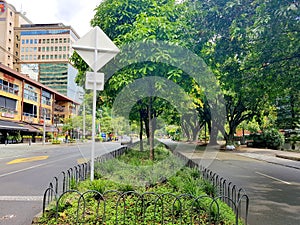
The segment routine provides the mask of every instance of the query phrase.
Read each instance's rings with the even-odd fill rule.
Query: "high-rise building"
[[[14,29],[15,33],[19,38],[16,43],[19,47],[19,51],[18,54],[21,60],[15,65],[15,69],[27,74],[32,78],[53,89],[81,103],[80,97],[83,96],[83,89],[77,86],[75,82],[75,78],[78,71],[70,64],[69,59],[73,51],[71,45],[79,39],[79,37],[72,27],[59,23],[54,24],[26,24]]]
[[[18,12],[16,11],[15,7],[3,0],[0,0],[0,63],[13,69],[15,64],[15,63],[19,61],[19,56],[16,50],[20,47],[15,43],[15,39],[19,39],[19,36],[15,35],[14,30],[15,27],[19,27],[22,24],[30,24],[31,22],[25,15],[24,13]]]
[[[39,82],[80,103],[82,103],[83,89],[76,84],[75,81],[77,70],[70,64],[69,59],[72,53],[71,44],[80,38],[73,28],[60,23],[50,24],[33,24],[25,15],[25,13],[16,11],[15,7],[3,0],[0,0],[0,63],[26,75]]]

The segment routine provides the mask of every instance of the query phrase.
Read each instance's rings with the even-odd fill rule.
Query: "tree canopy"
[[[160,116],[167,118],[169,123],[178,124],[178,111],[169,105],[167,100],[156,96],[150,91],[168,90],[170,95],[178,90],[165,85],[164,79],[176,83],[186,94],[186,98],[193,101],[186,107],[191,114],[182,115],[182,127],[185,134],[189,139],[196,139],[200,129],[207,124],[210,132],[221,130],[227,141],[232,141],[237,127],[246,122],[251,122],[255,120],[263,127],[263,118],[274,116],[275,107],[278,128],[298,128],[300,123],[299,64],[300,40],[299,36],[300,26],[299,1],[295,0],[276,1],[272,0],[225,0],[215,1],[205,0],[201,1],[189,0],[183,1],[165,0],[161,1],[151,0],[103,0],[95,10],[95,14],[91,22],[92,26],[99,26],[115,43],[119,48],[127,50],[120,53],[118,62],[126,61],[123,68],[116,69],[113,61],[102,70],[107,71],[113,67],[114,75],[109,77],[99,103],[112,107],[116,99],[125,87],[135,84],[137,80],[153,77],[162,77],[146,88],[151,93],[138,100],[132,109],[130,120],[144,121],[148,138],[150,126],[155,126],[149,122]],[[211,90],[206,86],[199,85],[203,78],[202,71],[198,71],[200,62],[186,55],[174,56],[177,50],[176,46],[184,48],[202,58],[216,79],[211,81]],[[88,67],[75,52],[71,59],[74,64],[79,71],[77,79],[79,83],[84,84],[84,74]],[[217,104],[224,104],[227,127],[220,121],[213,119]],[[194,77],[182,68],[187,64],[192,66],[191,70],[200,75]],[[210,92],[217,96],[222,96],[223,101],[211,101]],[[140,47],[148,43],[155,43],[154,48],[145,49]],[[217,91],[212,87],[216,85],[220,88],[221,92]],[[162,47],[166,44],[172,46],[167,50]],[[143,58],[143,61],[133,60]],[[142,133],[143,128],[140,122]]]

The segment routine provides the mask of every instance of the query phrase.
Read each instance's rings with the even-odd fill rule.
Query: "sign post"
[[[73,48],[91,68],[94,72],[87,72],[86,77],[86,89],[93,89],[93,101],[92,124],[92,138],[91,161],[91,181],[95,180],[94,179],[94,170],[95,148],[96,119],[96,98],[97,90],[104,90],[104,73],[97,73],[100,69],[118,54],[120,50],[118,48],[101,29],[97,26],[90,31],[76,42],[74,43]]]

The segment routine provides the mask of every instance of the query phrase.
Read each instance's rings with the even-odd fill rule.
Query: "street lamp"
[[[93,89],[93,101],[92,124],[92,138],[91,161],[91,181],[94,180],[94,169],[95,147],[96,111],[96,98],[97,90],[104,90],[104,73],[97,73],[100,69],[118,54],[120,50],[118,48],[100,28],[97,26],[90,31],[76,42],[72,47],[82,58],[91,68],[94,72],[86,72],[86,89]]]

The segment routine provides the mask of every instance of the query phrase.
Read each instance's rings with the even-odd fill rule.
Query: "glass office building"
[[[19,47],[20,62],[15,66],[23,73],[28,74],[28,76],[57,91],[79,102],[83,101],[77,96],[83,96],[83,89],[77,86],[75,82],[77,71],[69,62],[69,58],[73,52],[71,45],[78,40],[79,37],[72,28],[61,23],[57,23],[55,24],[25,24],[18,28],[15,28],[15,33],[20,36],[18,43]]]

